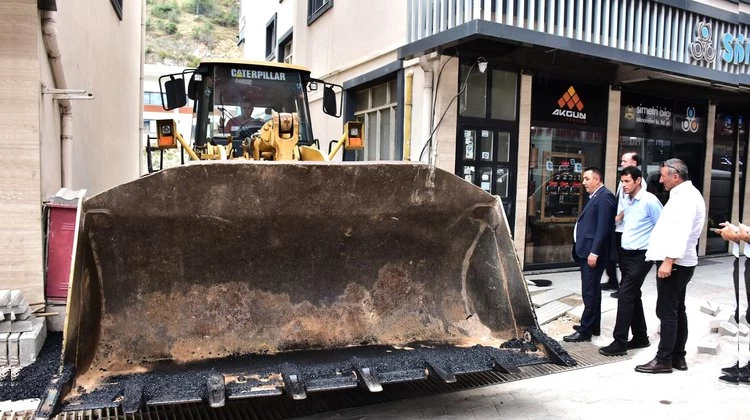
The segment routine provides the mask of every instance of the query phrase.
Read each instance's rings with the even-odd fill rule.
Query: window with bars
[[[333,0],[308,0],[308,17],[307,24],[309,25],[322,15],[333,6]]]
[[[397,84],[395,78],[393,80],[360,90],[355,93],[355,118],[364,124],[365,140],[365,148],[355,152],[355,160],[362,161],[392,160],[401,158],[396,155],[396,120],[398,99],[397,94]]]

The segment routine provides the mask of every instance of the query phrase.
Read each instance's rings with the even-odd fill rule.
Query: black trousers
[[[586,335],[591,335],[595,331],[599,331],[601,323],[601,279],[607,262],[599,260],[595,268],[588,267],[586,258],[578,260],[581,272],[582,288],[582,297],[584,304],[584,310],[581,319],[579,333]]]
[[[617,287],[618,283],[617,266],[618,262],[620,265],[620,270],[622,274],[622,257],[621,240],[623,233],[621,232],[615,232],[615,249],[618,251],[615,257],[607,261],[607,263],[605,271],[608,278],[608,284],[611,286]]]
[[[693,275],[695,267],[687,267],[673,264],[673,271],[669,277],[662,279],[657,277],[657,298],[656,313],[661,323],[660,341],[656,357],[662,363],[671,362],[673,358],[684,357],[686,353],[685,348],[688,336],[688,322],[685,309],[686,288]],[[657,261],[657,270],[661,262]]]
[[[622,274],[622,278],[619,291],[616,320],[613,335],[614,340],[623,348],[627,345],[629,330],[632,330],[633,338],[638,341],[644,341],[648,338],[646,321],[643,308],[641,288],[648,273],[653,265],[653,261],[645,261],[645,250],[622,250],[622,256],[620,260],[620,270]]]

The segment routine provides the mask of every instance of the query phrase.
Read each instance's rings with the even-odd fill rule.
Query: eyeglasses
[[[670,164],[665,163],[667,162],[662,162],[660,166],[662,167],[666,167],[675,171],[674,175],[678,175],[680,174],[680,170],[676,167]]]

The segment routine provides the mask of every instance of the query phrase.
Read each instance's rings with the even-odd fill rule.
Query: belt
[[[622,250],[624,253],[635,254],[640,253],[644,253],[648,250],[644,249],[640,250],[630,250],[624,249]]]

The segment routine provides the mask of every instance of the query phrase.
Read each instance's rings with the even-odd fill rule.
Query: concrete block
[[[5,306],[9,306],[10,302],[10,292],[12,292],[8,289],[3,289],[1,290],[0,291],[0,307]]]
[[[582,316],[582,314],[584,310],[584,305],[581,304],[568,311],[566,314],[572,318],[575,319],[580,320]]]
[[[9,365],[8,350],[8,343],[9,333],[0,333],[0,369],[5,366]]]
[[[744,324],[740,323],[738,327],[737,326],[739,335],[743,337],[747,337],[750,332],[750,328]]]
[[[11,327],[11,333],[17,333],[28,332],[32,331],[33,325],[31,320],[35,318],[29,318],[31,319],[13,321],[10,323]]]
[[[736,336],[738,333],[738,327],[731,323],[727,321],[723,321],[719,326],[718,331],[719,335],[724,336]]]
[[[33,331],[21,333],[19,341],[19,358],[20,366],[24,366],[32,364],[34,362],[42,347],[47,336],[46,325],[43,318],[35,318],[33,322]]]
[[[21,301],[23,297],[21,293],[20,289],[12,289],[10,293],[11,296],[9,305],[12,306],[18,306]]]
[[[541,307],[536,309],[537,320],[540,325],[543,325],[553,320],[558,318],[568,312],[568,311],[573,308],[569,305],[557,301],[553,301]]]
[[[709,321],[709,328],[711,332],[718,332],[719,327],[724,321],[717,319],[713,319]]]
[[[11,331],[11,321],[7,320],[9,321],[4,321],[0,322],[0,333],[10,333]]]
[[[716,304],[709,300],[707,300],[701,304],[700,309],[701,312],[708,314],[713,316],[714,315],[719,311],[720,307],[718,304]]]
[[[16,366],[20,364],[19,355],[19,346],[18,346],[21,333],[10,333],[8,340],[8,357],[10,366]]]
[[[31,308],[27,306],[25,311],[24,312],[14,313],[16,320],[25,320],[31,317],[32,313],[32,309]]]
[[[537,307],[541,307],[551,302],[564,298],[573,294],[574,293],[560,289],[551,289],[540,294],[532,296],[532,303]]]
[[[697,350],[699,354],[707,354],[714,355],[718,354],[719,348],[719,342],[715,340],[707,340],[698,345]]]
[[[25,312],[29,309],[29,305],[28,301],[24,296],[19,302],[18,304],[10,307],[12,312],[17,315]]]
[[[734,318],[735,311],[727,308],[723,308],[725,309],[722,309],[715,315],[717,319],[724,321],[727,321],[737,326],[737,322]]]

